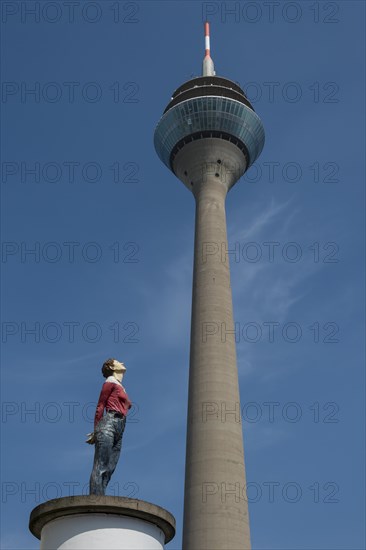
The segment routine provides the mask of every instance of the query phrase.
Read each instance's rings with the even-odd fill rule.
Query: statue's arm
[[[105,382],[102,387],[102,388],[97,405],[96,410],[94,421],[94,430],[99,422],[103,416],[104,409],[106,405],[108,399],[113,389],[113,384],[109,382]]]
[[[102,388],[97,405],[96,410],[94,421],[94,432],[87,434],[88,440],[87,438],[86,443],[93,444],[95,443],[95,429],[98,423],[101,419],[108,399],[111,393],[113,388],[113,384],[105,382],[102,387]]]
[[[132,402],[131,402],[127,393],[124,387],[122,385],[122,389],[124,394],[124,400],[126,403],[127,408],[128,410],[131,409],[132,405]]]

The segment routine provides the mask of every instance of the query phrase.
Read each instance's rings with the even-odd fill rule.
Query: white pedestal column
[[[175,518],[163,508],[141,500],[110,496],[90,496],[67,497],[48,501],[36,507],[31,513],[29,527],[32,533],[41,541],[40,550],[163,550],[165,544],[173,538],[175,533]]]

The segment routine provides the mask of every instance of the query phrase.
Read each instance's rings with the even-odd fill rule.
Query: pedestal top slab
[[[40,539],[42,529],[48,522],[61,517],[78,514],[91,514],[95,513],[104,514],[111,514],[132,517],[149,522],[158,526],[164,532],[166,544],[175,536],[175,517],[162,507],[142,500],[116,496],[80,495],[53,499],[41,504],[32,510],[30,517],[29,528],[34,536]]]

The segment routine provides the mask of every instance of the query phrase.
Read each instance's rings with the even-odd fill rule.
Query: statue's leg
[[[105,495],[105,489],[110,478],[109,471],[109,464],[110,458],[114,444],[115,435],[114,434],[114,418],[106,414],[98,424],[95,431],[95,451],[93,468],[90,479],[90,494],[99,495]]]
[[[114,472],[118,462],[121,450],[122,444],[122,439],[125,427],[126,417],[122,418],[115,418],[115,423],[114,440],[109,459],[108,472],[108,476],[107,485],[111,477]]]

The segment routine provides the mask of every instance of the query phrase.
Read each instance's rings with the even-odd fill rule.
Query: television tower
[[[155,149],[162,162],[176,175],[193,194],[196,204],[189,382],[183,536],[183,550],[241,550],[250,548],[250,539],[238,377],[230,279],[225,207],[226,194],[259,156],[264,144],[264,131],[262,123],[243,91],[236,83],[216,75],[210,53],[209,23],[205,23],[205,53],[202,76],[187,81],[175,91],[156,128],[154,138]]]

